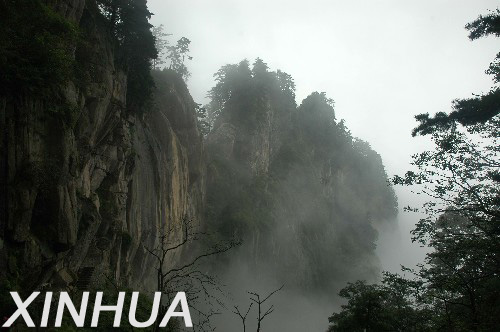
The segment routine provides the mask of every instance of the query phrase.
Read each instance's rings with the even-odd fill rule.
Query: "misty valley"
[[[341,108],[326,92],[309,92],[300,99],[296,80],[281,68],[273,68],[259,57],[233,60],[220,51],[220,63],[207,87],[204,101],[192,98],[191,82],[206,82],[195,74],[194,42],[169,31],[170,26],[154,25],[146,0],[0,0],[0,162],[0,325],[16,332],[30,329],[72,331],[78,329],[172,331],[320,331],[327,332],[430,331],[496,331],[500,325],[500,175],[499,170],[500,52],[486,69],[494,84],[489,91],[453,100],[448,113],[422,109],[408,134],[428,140],[427,148],[418,151],[400,174],[389,174],[380,154],[366,141],[355,136],[339,114]],[[414,213],[418,219],[407,238],[425,249],[422,260],[414,266],[405,266],[402,250],[398,270],[386,270],[378,246],[387,240],[395,257],[401,249],[391,242],[403,213]],[[500,36],[500,9],[490,10],[465,25],[470,41]],[[398,188],[408,188],[422,198],[402,207]],[[336,74],[310,72],[311,76]]]

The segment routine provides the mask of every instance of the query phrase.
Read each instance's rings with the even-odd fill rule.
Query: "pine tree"
[[[152,33],[154,37],[155,41],[155,47],[157,51],[157,58],[153,60],[153,69],[161,69],[160,67],[166,63],[167,48],[169,44],[167,37],[172,35],[164,32],[164,25],[160,25],[152,28]]]
[[[185,64],[185,60],[192,60],[192,57],[188,55],[189,51],[189,46],[191,42],[187,37],[183,37],[178,40],[176,45],[167,47],[168,54],[167,58],[171,61],[170,68],[179,74],[183,79],[187,81],[191,74],[187,68]]]

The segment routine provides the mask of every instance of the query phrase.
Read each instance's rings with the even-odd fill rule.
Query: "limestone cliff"
[[[299,290],[331,290],[351,278],[375,279],[380,271],[375,251],[377,237],[376,224],[394,220],[397,204],[393,190],[387,183],[387,177],[380,157],[367,143],[352,137],[342,121],[336,120],[332,101],[323,94],[314,93],[305,99],[299,107],[295,106],[293,84],[286,84],[291,78],[279,72],[269,72],[259,59],[251,71],[246,60],[237,65],[223,67],[220,72],[224,74],[212,92],[212,106],[222,105],[207,140],[208,164],[207,187],[207,222],[225,237],[236,237],[243,240],[243,246],[227,266],[232,276],[231,266],[239,266],[241,262],[246,262],[242,268],[257,278],[273,280]]]
[[[1,164],[0,277],[19,281],[23,289],[27,290],[43,286],[87,288],[102,283],[106,277],[123,286],[139,288],[155,285],[154,263],[143,248],[155,246],[163,226],[179,222],[184,217],[198,220],[202,209],[204,175],[202,137],[198,132],[194,104],[184,83],[171,72],[156,73],[157,86],[152,109],[142,116],[127,110],[127,73],[115,64],[114,45],[92,1],[74,0],[70,1],[48,1],[50,6],[77,26],[86,40],[75,48],[76,66],[88,75],[85,84],[72,80],[51,94],[51,98],[11,93],[0,98]]]
[[[155,261],[146,249],[155,247],[165,230],[187,218],[224,240],[242,239],[244,244],[223,261],[228,264],[212,264],[219,272],[239,259],[257,277],[265,274],[300,290],[319,289],[328,290],[347,279],[374,277],[378,269],[375,253],[376,232],[374,225],[394,217],[396,201],[392,189],[386,185],[387,178],[380,156],[365,143],[351,136],[343,122],[336,120],[332,101],[318,93],[313,93],[296,107],[293,79],[284,72],[270,72],[260,59],[251,71],[247,62],[225,67],[228,72],[220,71],[217,86],[210,91],[213,126],[205,141],[199,131],[195,104],[181,78],[171,70],[152,71],[156,86],[151,103],[143,113],[131,107],[130,88],[140,86],[140,77],[130,75],[130,68],[118,61],[116,36],[110,33],[109,24],[94,1],[72,0],[68,1],[44,1],[65,20],[55,19],[56,28],[78,29],[78,38],[71,40],[71,57],[78,71],[62,84],[53,85],[41,95],[11,88],[0,91],[0,179],[2,188],[0,200],[0,285],[1,289],[70,288],[89,289],[108,279],[121,286],[140,289],[156,287]],[[168,264],[179,263],[180,254],[169,257]],[[55,38],[52,42],[55,48],[64,41]],[[41,69],[33,64],[35,75]],[[180,234],[172,233],[174,242]]]

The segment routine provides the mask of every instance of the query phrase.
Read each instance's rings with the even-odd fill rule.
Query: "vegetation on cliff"
[[[152,108],[153,81],[150,70],[152,57],[156,54],[145,1],[33,1],[0,1],[0,115],[0,189],[0,312],[8,314],[14,311],[14,305],[7,291],[20,291],[22,297],[36,289],[67,290],[74,292],[100,285],[107,276],[122,287],[144,288],[154,276],[143,245],[151,245],[162,223],[172,223],[189,212],[194,214],[201,205],[196,192],[201,186],[194,179],[196,174],[201,174],[201,138],[197,131],[194,104],[184,83],[170,78],[168,86],[169,101],[176,95],[179,102],[167,112],[155,108],[150,118],[137,116],[143,110]],[[156,215],[156,207],[169,214]],[[171,124],[178,113],[179,123]]]
[[[116,50],[115,54],[118,64],[127,74],[128,81],[127,88],[127,108],[136,112],[144,112],[148,106],[147,104],[151,99],[154,83],[150,73],[152,66],[152,60],[157,58],[158,54],[155,45],[155,40],[151,29],[153,26],[148,22],[152,14],[147,7],[146,0],[96,0],[99,8],[106,19],[109,29],[113,35],[116,46]]]
[[[367,142],[352,136],[344,121],[336,118],[334,101],[323,92],[313,92],[297,105],[294,79],[282,70],[271,71],[262,59],[225,65],[215,73],[215,86],[208,91],[209,103],[203,107],[192,100],[186,85],[190,40],[183,37],[172,47],[162,40],[166,33],[149,25],[150,13],[144,0],[88,0],[79,19],[70,18],[41,0],[0,1],[0,106],[5,112],[0,123],[5,134],[0,141],[2,186],[8,194],[1,198],[0,249],[0,292],[45,287],[78,291],[111,280],[109,302],[115,301],[116,290],[128,287],[142,288],[156,278],[151,269],[181,265],[202,248],[200,243],[177,255],[162,255],[157,263],[151,257],[161,251],[166,227],[191,217],[204,231],[216,233],[214,242],[241,240],[243,245],[219,258],[210,267],[231,280],[233,268],[245,267],[251,278],[270,280],[313,297],[336,290],[348,280],[365,279],[348,284],[340,293],[347,303],[330,317],[330,331],[438,331],[493,331],[499,323],[499,176],[498,167],[499,87],[474,98],[454,101],[452,113],[420,114],[414,134],[431,134],[436,148],[414,156],[415,170],[393,180],[393,184],[420,186],[431,198],[422,209],[426,214],[413,233],[414,239],[432,249],[423,265],[414,270],[404,269],[415,277],[411,278],[385,272],[380,284],[371,284],[380,274],[376,253],[377,226],[397,217],[397,201],[380,156]],[[488,35],[499,36],[500,11],[483,16],[467,26],[472,40]],[[498,55],[487,71],[499,85],[499,59]],[[12,303],[0,295],[0,310],[12,310]],[[210,292],[191,283],[191,296]],[[187,273],[179,273],[179,289],[186,287]],[[170,59],[170,69],[157,70],[164,62],[161,55]],[[140,315],[146,317],[150,303],[145,299]],[[110,326],[111,315],[103,317]]]
[[[0,2],[0,44],[0,67],[2,71],[0,78],[0,93],[5,96],[25,94],[43,96],[47,98],[60,97],[58,93],[70,80],[84,85],[88,82],[89,66],[81,66],[88,62],[89,37],[85,30],[81,30],[79,24],[57,12],[53,7],[40,0],[28,1],[13,1],[9,0]],[[138,112],[143,111],[151,97],[154,84],[150,72],[152,60],[157,57],[154,39],[149,22],[151,14],[147,9],[145,0],[99,0],[86,3],[86,9],[96,14],[101,13],[106,23],[109,35],[114,40],[116,65],[128,75],[127,97],[129,109]]]
[[[76,25],[39,0],[25,0],[15,1],[9,0],[0,2],[0,66],[1,70],[0,81],[0,94],[4,96],[12,94],[46,94],[52,92],[70,79],[74,72],[74,60],[73,51],[78,35],[78,29]]]
[[[333,101],[323,93],[314,92],[296,107],[294,84],[292,77],[281,71],[271,72],[261,59],[257,59],[251,69],[248,61],[244,60],[238,64],[224,66],[215,74],[216,86],[209,91],[210,103],[206,106],[212,127],[206,141],[209,154],[207,200],[207,223],[209,228],[218,230],[222,237],[238,236],[244,243],[238,259],[248,260],[258,273],[269,274],[290,286],[305,290],[330,289],[340,281],[356,274],[375,279],[378,269],[374,252],[377,235],[376,224],[395,218],[397,204],[379,155],[370,148],[369,144],[351,136],[343,121],[336,121]]]

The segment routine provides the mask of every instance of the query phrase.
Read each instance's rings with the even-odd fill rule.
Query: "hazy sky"
[[[151,20],[154,25],[163,24],[173,43],[182,36],[190,38],[192,61],[187,64],[192,74],[188,85],[196,102],[204,103],[206,93],[214,84],[213,75],[223,64],[236,63],[245,58],[252,61],[260,56],[272,70],[280,69],[294,76],[297,88],[297,103],[313,91],[322,91],[335,100],[337,118],[343,118],[354,135],[369,142],[381,155],[389,175],[401,173],[409,167],[410,155],[429,146],[427,138],[412,138],[410,132],[415,126],[413,115],[424,112],[450,111],[451,100],[488,91],[492,84],[491,79],[483,73],[499,50],[498,39],[490,38],[469,42],[464,25],[478,16],[500,5],[498,0],[311,0],[304,1],[283,0],[149,0],[149,8],[155,14]],[[410,253],[386,246],[389,241],[383,238],[380,250],[387,256],[393,253],[394,257],[383,258],[384,266],[390,268],[398,257],[410,257]],[[400,206],[406,206],[416,199],[407,190],[397,188]],[[400,221],[402,233],[406,234],[417,217],[402,215]]]

